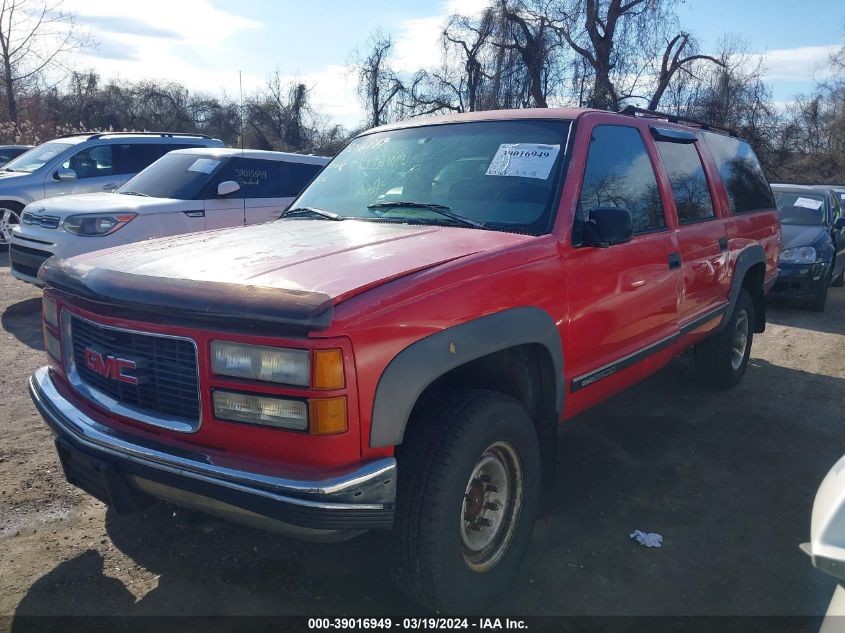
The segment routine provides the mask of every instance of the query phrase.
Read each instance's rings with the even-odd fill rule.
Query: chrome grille
[[[196,345],[190,339],[139,332],[104,326],[67,313],[63,316],[70,319],[70,350],[73,363],[72,374],[84,385],[93,389],[89,395],[107,406],[98,395],[103,395],[122,406],[115,412],[153,424],[185,431],[195,430],[200,420]],[[110,356],[135,362],[136,366],[130,373],[137,379],[137,384],[131,384],[101,375],[88,367],[85,351],[87,347],[104,357]]]

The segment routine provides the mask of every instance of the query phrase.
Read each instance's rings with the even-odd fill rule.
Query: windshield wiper
[[[131,191],[121,191],[117,192],[123,195],[129,195],[145,197],[152,197],[148,194],[142,193],[143,192]]]
[[[422,209],[429,210],[460,223],[477,228],[485,228],[486,224],[484,222],[465,217],[452,212],[450,206],[433,203],[422,203],[407,201],[394,201],[392,202],[380,202],[367,205],[367,208],[372,210],[383,209]]]
[[[316,207],[307,206],[305,207],[298,207],[286,210],[279,217],[279,219],[302,213],[310,213],[316,215],[335,221],[342,221],[344,218],[338,214],[320,209]]]

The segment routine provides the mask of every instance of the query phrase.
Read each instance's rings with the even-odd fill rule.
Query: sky
[[[77,69],[93,69],[104,78],[176,80],[195,90],[238,97],[240,70],[245,93],[262,86],[276,69],[285,78],[299,78],[311,87],[312,104],[325,115],[349,128],[359,125],[362,119],[355,78],[347,66],[354,49],[363,47],[369,35],[378,28],[393,35],[396,44],[395,69],[410,72],[439,63],[438,36],[449,14],[476,12],[487,3],[483,0],[366,0],[355,2],[328,0],[148,0],[139,3],[109,0],[65,0],[64,9],[75,14],[78,25],[93,36],[98,45],[73,61]],[[840,0],[684,0],[678,10],[682,27],[696,35],[704,52],[713,52],[723,35],[737,35],[748,41],[753,52],[762,56],[775,102],[786,103],[799,93],[812,90],[813,80],[825,77],[824,60],[845,42],[845,4]]]

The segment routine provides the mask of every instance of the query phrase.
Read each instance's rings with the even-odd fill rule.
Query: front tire
[[[728,389],[737,385],[741,380],[746,370],[753,340],[754,304],[749,292],[743,288],[739,294],[731,318],[722,331],[714,335],[695,346],[695,364],[697,377],[707,386],[718,389]]]
[[[404,591],[419,603],[438,612],[467,613],[481,610],[489,599],[507,587],[516,572],[528,546],[539,505],[541,485],[539,444],[533,422],[518,401],[506,395],[484,390],[466,390],[449,395],[438,405],[420,407],[424,410],[415,415],[399,452],[399,485],[396,516],[397,578]]]
[[[11,232],[13,227],[19,224],[20,220],[20,214],[23,208],[21,204],[10,202],[0,202],[0,252],[8,250],[11,239]]]

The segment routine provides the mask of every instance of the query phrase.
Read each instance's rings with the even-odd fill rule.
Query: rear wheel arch
[[[764,290],[766,263],[766,257],[763,248],[758,244],[753,244],[742,250],[737,259],[734,271],[729,294],[729,304],[723,319],[720,329],[724,328],[731,320],[741,290],[745,289],[751,296],[754,306],[754,315],[753,332],[762,333],[765,329],[766,319]]]

